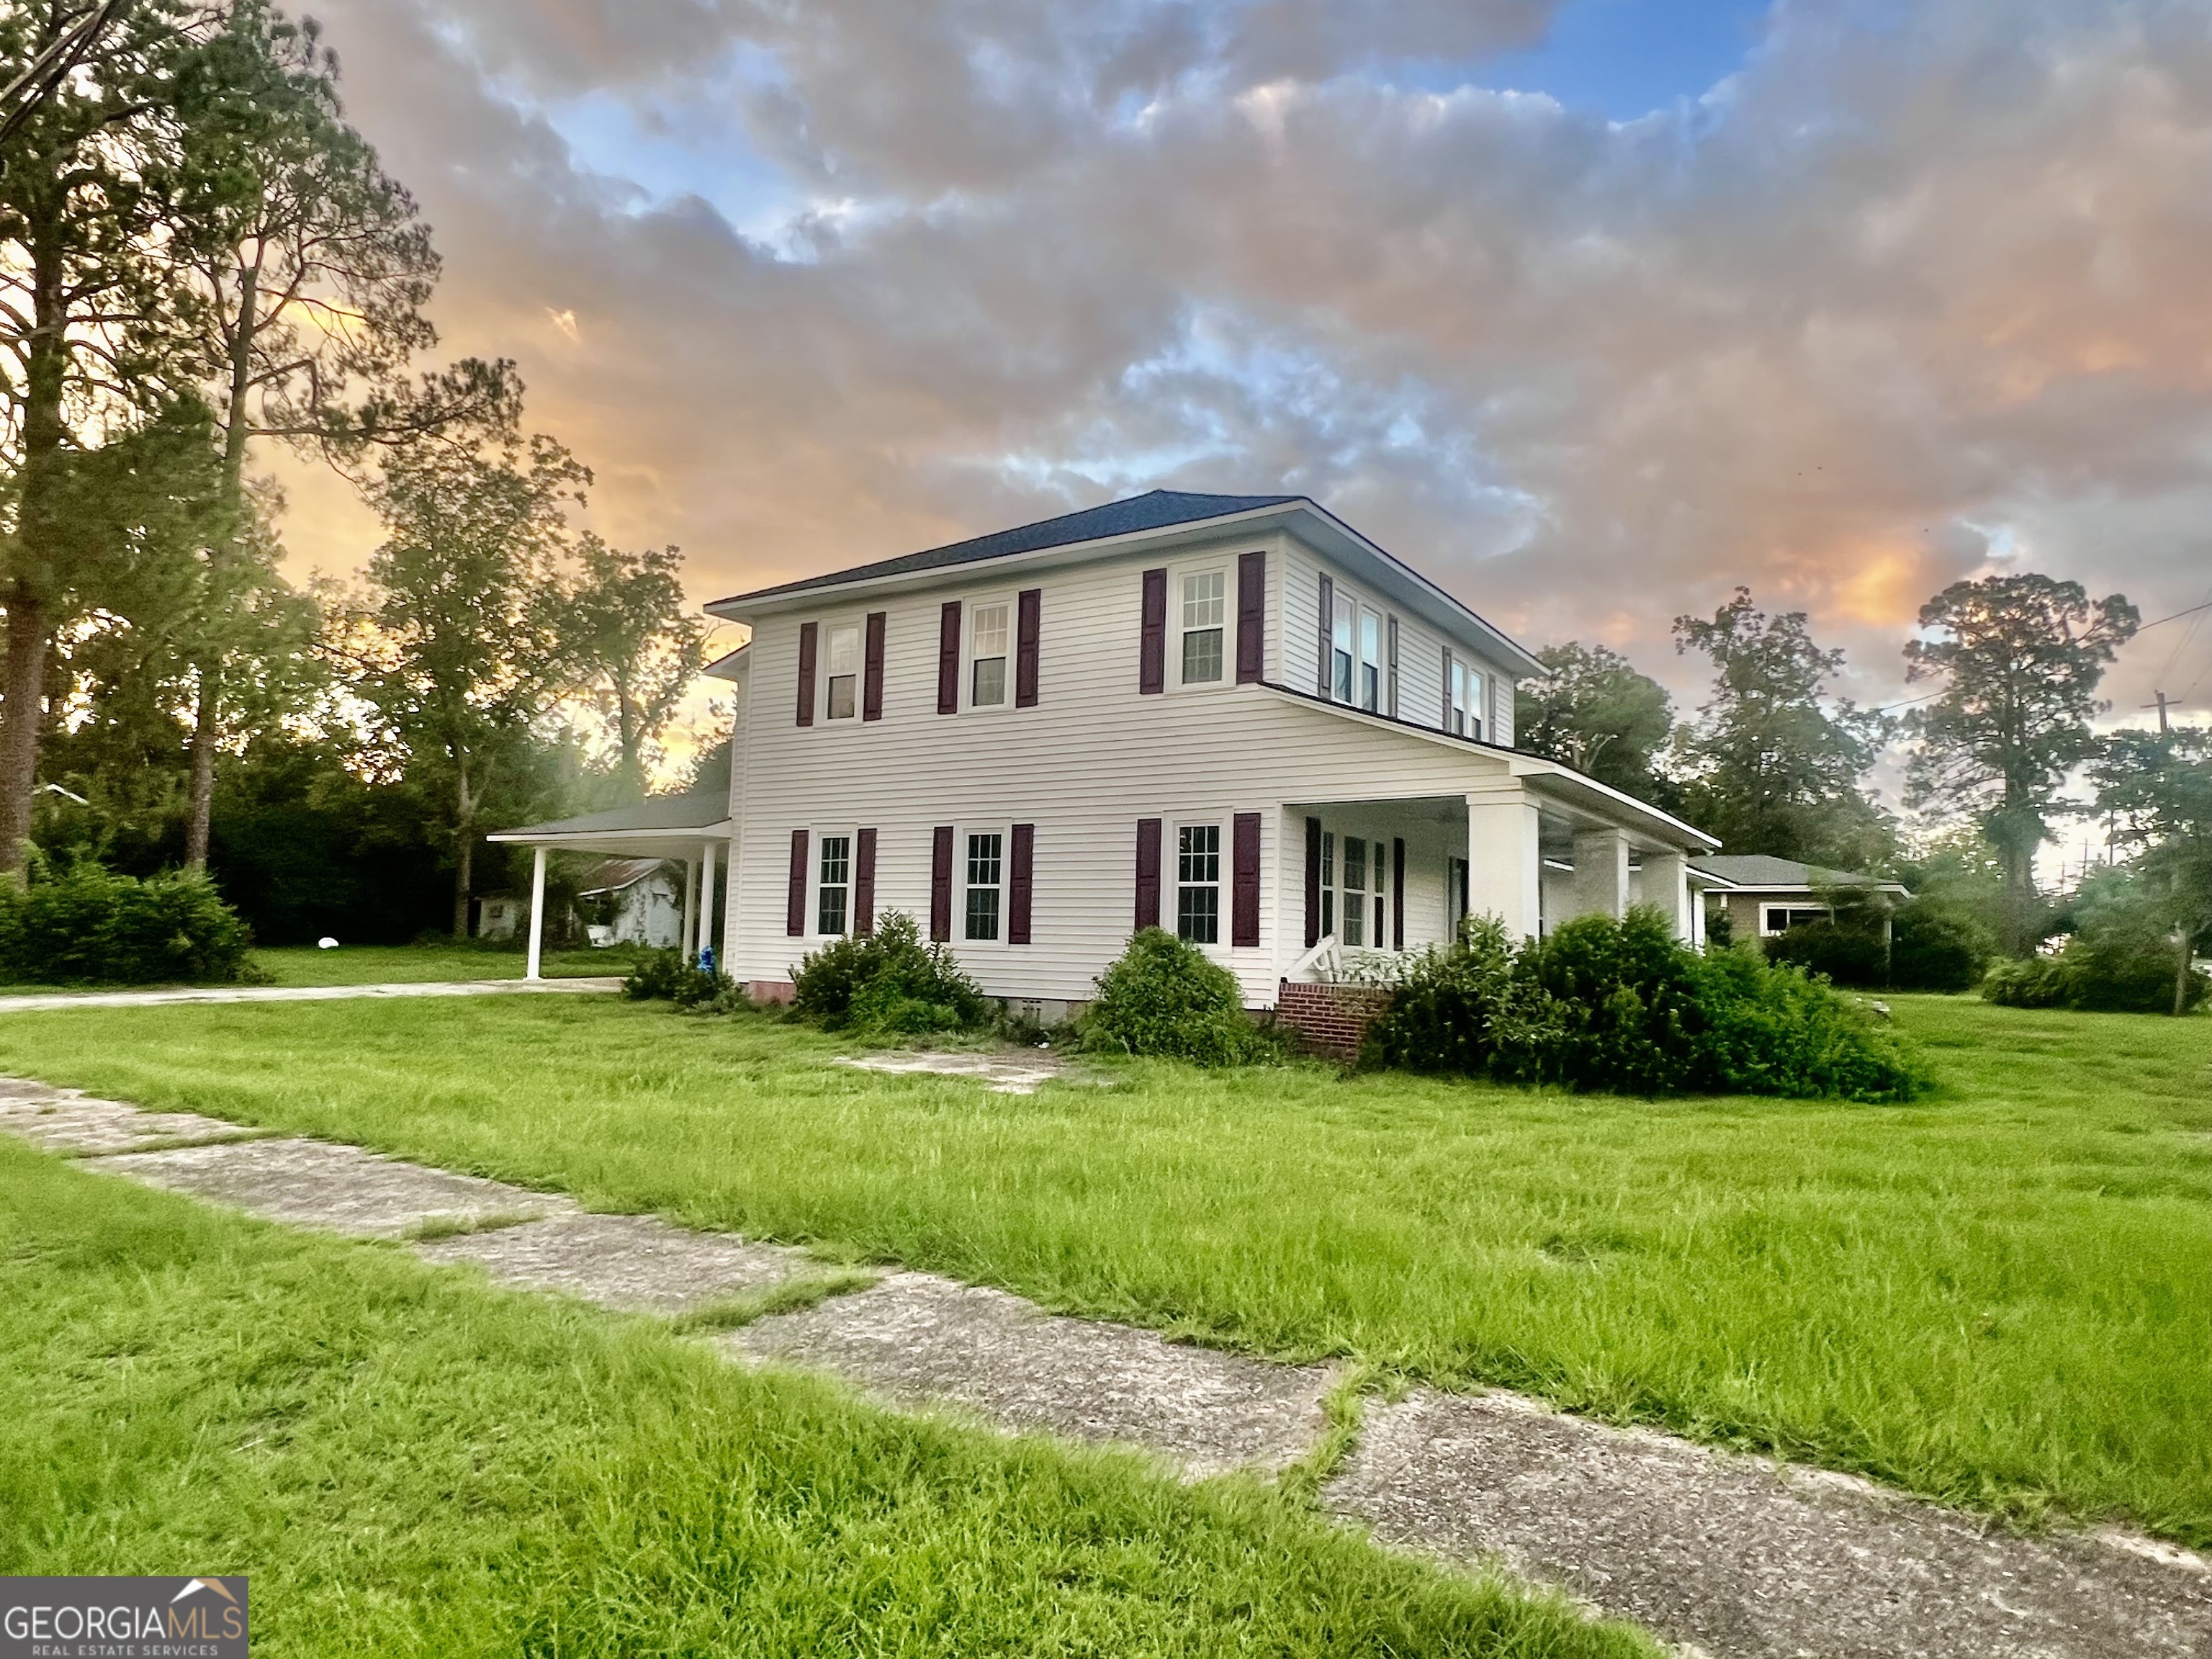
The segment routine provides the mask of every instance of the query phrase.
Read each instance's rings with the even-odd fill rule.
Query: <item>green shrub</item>
[[[1243,1010],[1241,990],[1234,976],[1191,946],[1160,928],[1149,927],[1134,933],[1124,952],[1097,981],[1097,995],[1080,1021],[1080,1042],[1091,1051],[1178,1058],[1205,1066],[1256,1063],[1280,1057],[1280,1048],[1268,1034],[1257,1028]]]
[[[805,957],[794,972],[794,1011],[830,1030],[846,1029],[891,1035],[915,1035],[972,1030],[986,1023],[993,1010],[977,986],[960,968],[952,952],[941,944],[923,944],[913,917],[894,910],[881,916],[872,935],[847,937]]]
[[[1764,954],[1769,962],[1796,965],[1809,975],[1823,975],[1838,986],[1877,989],[1889,981],[1888,954],[1878,933],[1829,920],[1801,924],[1763,941]]]
[[[1984,999],[1998,1005],[2029,1008],[2058,1007],[2090,1012],[2172,1012],[2179,949],[2172,939],[2146,929],[2114,925],[2071,935],[2058,953],[2002,963],[1991,969],[1981,985]],[[2203,1005],[2212,988],[2203,972],[2191,969],[2185,986],[2185,1009],[2192,1010]]]
[[[80,862],[57,877],[34,871],[27,886],[0,884],[0,972],[16,983],[84,983],[229,982],[253,975],[246,957],[249,931],[204,874],[170,873],[138,879],[112,874],[92,862]]]
[[[1889,984],[1898,989],[1952,992],[1968,990],[1978,984],[1997,954],[1997,942],[1989,928],[1968,911],[1935,899],[1923,898],[1902,906],[1893,922]]]
[[[1566,924],[1546,938],[1515,945],[1494,919],[1470,923],[1459,946],[1419,957],[1367,1041],[1365,1060],[1407,1069],[1638,1094],[1727,1092],[1875,1100],[1910,1098],[1927,1080],[1921,1063],[1857,1005],[1794,965],[1768,963],[1748,950],[1698,953],[1678,942],[1659,911],[1639,907],[1621,921],[1595,915]]]
[[[640,957],[622,986],[623,995],[633,1000],[668,1000],[684,1009],[719,1012],[731,1012],[743,1001],[733,981],[726,975],[700,968],[679,949],[670,947],[650,951]]]

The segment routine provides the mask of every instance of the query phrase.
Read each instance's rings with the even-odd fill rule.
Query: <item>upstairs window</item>
[[[1332,684],[1334,699],[1347,705],[1354,702],[1354,632],[1356,608],[1349,599],[1339,596],[1334,600],[1332,624]]]
[[[974,608],[971,635],[970,703],[975,708],[1003,706],[1007,701],[1007,667],[1010,607],[1004,603],[979,605]]]
[[[969,940],[997,940],[1000,937],[1003,874],[1003,836],[998,832],[969,834],[967,838],[965,904],[963,937]]]
[[[1365,944],[1366,895],[1364,890],[1367,884],[1366,843],[1364,839],[1348,837],[1343,842],[1344,912],[1343,944],[1348,947],[1359,947]]]
[[[1220,682],[1224,675],[1225,576],[1221,570],[1189,574],[1183,578],[1182,594],[1182,683],[1188,684]]]
[[[1450,729],[1453,734],[1480,738],[1483,736],[1480,714],[1482,684],[1480,673],[1468,665],[1455,659],[1450,665]]]
[[[848,931],[851,837],[844,836],[826,836],[822,838],[817,883],[817,933],[823,935],[842,935]]]
[[[1221,829],[1218,824],[1182,825],[1179,831],[1177,900],[1177,932],[1179,939],[1192,944],[1212,945],[1218,942]]]
[[[826,718],[832,720],[854,719],[858,711],[857,687],[860,665],[860,629],[857,626],[834,626],[828,632],[828,673],[826,699]]]
[[[1362,611],[1360,617],[1360,662],[1359,706],[1369,712],[1379,712],[1381,705],[1381,642],[1382,618],[1372,611]]]

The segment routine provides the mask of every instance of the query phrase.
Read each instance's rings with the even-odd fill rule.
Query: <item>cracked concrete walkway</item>
[[[372,998],[447,997],[492,994],[607,992],[618,991],[623,981],[620,976],[592,976],[550,980],[502,980],[372,983],[307,987],[207,987],[131,991],[41,994],[0,996],[0,1013],[38,1012],[82,1007],[138,1007],[179,1004],[213,1004],[305,1001]]]
[[[2022,1538],[1850,1478],[1717,1451],[1656,1433],[1608,1428],[1503,1392],[1468,1397],[1416,1389],[1394,1404],[1372,1403],[1352,1450],[1324,1488],[1323,1502],[1388,1543],[1456,1563],[1501,1563],[1711,1659],[2108,1659],[2114,1656],[2212,1659],[2212,1566],[2186,1552],[2117,1531]],[[678,1228],[650,1217],[586,1214],[566,1198],[304,1139],[273,1136],[195,1114],[156,1114],[25,1080],[0,1079],[0,1128],[97,1167],[276,1219],[374,1238],[405,1237],[429,1261],[474,1264],[497,1281],[629,1310],[677,1315],[819,1272],[803,1250]],[[718,1340],[733,1359],[822,1368],[894,1406],[944,1405],[1000,1428],[1146,1447],[1195,1476],[1237,1468],[1279,1469],[1308,1453],[1322,1432],[1328,1373],[1164,1341],[1152,1331],[1054,1315],[1003,1291],[896,1271],[869,1287],[747,1324]]]

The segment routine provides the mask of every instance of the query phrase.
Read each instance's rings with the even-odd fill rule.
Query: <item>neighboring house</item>
[[[683,939],[686,886],[684,875],[666,860],[653,858],[610,858],[586,870],[580,878],[579,900],[603,902],[610,919],[606,922],[587,926],[592,945],[636,944],[656,949],[678,946]]]
[[[993,996],[1048,1005],[1082,1001],[1134,928],[1157,923],[1191,940],[1237,977],[1249,1006],[1274,1006],[1284,982],[1327,978],[1332,963],[1449,940],[1467,913],[1497,915],[1514,934],[1532,934],[1572,916],[1654,902],[1686,939],[1703,932],[1688,860],[1719,843],[1647,803],[1513,745],[1514,684],[1541,665],[1494,626],[1306,498],[1152,493],[1103,507],[713,603],[711,614],[751,628],[750,641],[708,669],[736,688],[727,819],[693,830],[727,838],[731,877],[721,962],[756,997],[785,997],[798,959],[896,909],[911,913]],[[574,825],[544,825],[501,839],[579,846]],[[599,814],[598,838],[629,832]]]
[[[656,865],[672,860],[681,870],[681,915],[674,943],[689,953],[696,950],[699,938],[714,938],[716,863],[724,860],[734,827],[724,797],[689,795],[656,798],[638,805],[497,833],[487,837],[489,841],[529,846],[535,849],[526,977],[538,977],[541,944],[545,854],[553,849],[600,854],[610,859]],[[707,921],[701,926],[702,898]]]
[[[1771,938],[1807,922],[1832,920],[1833,910],[1824,892],[1839,888],[1863,888],[1887,896],[1893,903],[1909,896],[1903,884],[1861,873],[1832,870],[1771,855],[1708,855],[1693,860],[1692,871],[1708,880],[1705,902],[1711,915],[1726,914],[1735,940]],[[1884,919],[1885,941],[1889,923]]]
[[[477,901],[477,937],[488,939],[510,939],[526,917],[528,907],[515,896],[504,893],[482,895]]]

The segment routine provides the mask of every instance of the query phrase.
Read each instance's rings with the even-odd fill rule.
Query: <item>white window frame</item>
[[[1367,713],[1384,713],[1383,653],[1387,620],[1382,611],[1363,604],[1358,609],[1356,640],[1355,706]]]
[[[806,930],[804,939],[829,941],[852,937],[860,839],[857,827],[845,824],[810,827],[806,892]],[[845,932],[826,934],[820,930],[823,862],[826,842],[840,836],[846,841]]]
[[[960,708],[963,713],[996,714],[1012,709],[1014,704],[1016,664],[1018,649],[1018,600],[1012,592],[982,595],[963,601],[962,623]],[[978,703],[975,697],[976,663],[991,659],[980,656],[976,648],[979,621],[983,611],[1001,607],[1006,617],[1001,699],[995,703]]]
[[[1170,890],[1173,895],[1176,936],[1182,938],[1182,895],[1187,887],[1194,891],[1210,888],[1214,895],[1213,920],[1215,938],[1210,941],[1187,939],[1202,951],[1216,952],[1228,949],[1225,896],[1232,883],[1224,871],[1231,854],[1230,827],[1218,817],[1198,817],[1176,820],[1173,844],[1163,851],[1175,861]],[[1213,837],[1212,852],[1213,879],[1210,882],[1185,882],[1183,878],[1183,842],[1188,832],[1210,830]]]
[[[1759,902],[1759,932],[1761,938],[1778,937],[1795,927],[1817,921],[1832,921],[1833,914],[1831,908],[1808,899],[1801,901],[1783,900],[1779,902],[1765,899]],[[1770,926],[1774,911],[1781,911],[1785,916],[1784,925],[1779,928]]]
[[[954,849],[955,901],[951,944],[960,951],[1006,945],[1009,922],[1008,894],[1012,841],[1010,823],[983,823],[957,826]],[[971,883],[971,837],[993,835],[998,838],[997,879],[994,884]],[[994,935],[986,938],[969,937],[969,893],[991,890],[997,895]]]
[[[1337,836],[1335,832],[1324,828],[1322,836],[1321,873],[1322,914],[1320,921],[1320,932],[1323,937],[1339,937],[1336,896]]]
[[[1449,689],[1453,734],[1483,740],[1485,732],[1484,702],[1486,676],[1476,665],[1454,653],[1449,668],[1455,683]]]
[[[1236,590],[1229,565],[1214,562],[1170,568],[1169,652],[1175,689],[1208,691],[1234,684],[1234,668],[1230,602]],[[1202,624],[1195,629],[1186,625],[1186,586],[1191,580],[1212,576],[1220,584],[1220,672],[1212,679],[1194,680],[1185,678],[1184,642],[1187,633],[1210,631]]]
[[[842,723],[860,719],[865,695],[866,660],[866,623],[864,617],[857,621],[826,621],[821,628],[821,705],[819,714],[823,723]],[[852,703],[848,713],[835,714],[832,687],[836,679],[847,678],[852,681]],[[840,673],[835,668],[836,641],[841,635],[850,635],[853,650],[852,666],[848,673]]]

